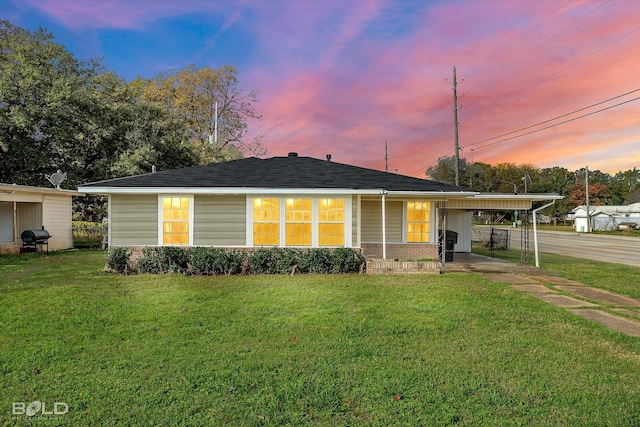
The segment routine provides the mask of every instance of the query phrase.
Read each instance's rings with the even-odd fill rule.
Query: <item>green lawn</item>
[[[540,269],[557,272],[558,276],[581,282],[587,285],[640,299],[640,268],[619,264],[579,259],[550,253],[540,253]],[[501,250],[495,250],[493,255],[497,258],[519,263],[521,259],[520,249],[512,249],[507,251]],[[474,243],[473,252],[482,255],[491,256],[491,251]],[[535,265],[535,255],[531,249],[529,256],[529,265]]]
[[[390,276],[261,276],[249,277],[119,276],[103,272],[104,254],[101,250],[0,257],[0,419],[3,425],[244,425],[402,426],[599,425],[640,425],[640,340],[619,334],[501,284],[473,274]],[[55,401],[69,405],[66,415],[12,416],[12,402],[29,402],[44,401],[49,412]],[[638,269],[616,273],[639,275]]]

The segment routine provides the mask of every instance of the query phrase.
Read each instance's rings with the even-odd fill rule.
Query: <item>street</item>
[[[554,253],[578,258],[637,266],[640,267],[640,238],[619,236],[600,235],[588,233],[544,231],[538,230],[538,252]],[[521,245],[521,230],[516,228],[504,228],[510,231],[511,238],[510,245],[511,249],[519,249]],[[533,229],[531,228],[529,238],[530,259],[534,258],[534,242]]]

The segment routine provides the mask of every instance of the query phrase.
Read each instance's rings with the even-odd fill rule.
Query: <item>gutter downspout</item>
[[[546,208],[556,203],[554,199],[552,202],[533,210],[533,219],[534,241],[535,262],[535,266],[539,268],[539,258],[538,249],[537,228],[537,222],[536,213],[541,210]]]
[[[382,194],[382,243],[383,259],[386,259],[386,197],[387,191],[383,189]]]

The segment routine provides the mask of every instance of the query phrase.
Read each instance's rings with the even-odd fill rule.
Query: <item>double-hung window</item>
[[[160,198],[160,204],[161,208],[160,217],[160,232],[161,238],[159,239],[162,245],[190,245],[191,225],[192,218],[191,215],[193,201],[192,197],[184,196],[166,196]]]
[[[408,201],[406,207],[406,243],[426,243],[430,242],[430,230],[431,208],[431,203],[422,201]]]
[[[344,199],[319,199],[318,204],[318,242],[319,246],[344,246],[345,238],[345,203]]]
[[[286,246],[312,246],[312,199],[299,199],[287,198],[285,202],[285,221],[286,239],[285,237]]]
[[[279,246],[280,202],[278,198],[253,199],[253,237],[254,245],[261,246]]]
[[[247,205],[252,211],[249,217],[252,222],[247,226],[252,228],[251,240],[247,243],[256,246],[318,247],[339,247],[350,243],[350,237],[347,232],[350,228],[351,200],[343,198],[311,197],[275,197],[271,198],[255,198]]]

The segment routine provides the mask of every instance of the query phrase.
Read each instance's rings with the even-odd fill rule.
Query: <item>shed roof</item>
[[[589,210],[592,216],[598,214],[610,215],[640,213],[640,203],[636,203],[628,205],[618,205],[604,206],[590,205]],[[586,216],[586,205],[582,205],[573,209],[573,214],[584,213]]]

